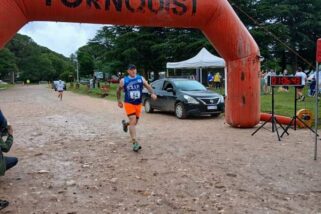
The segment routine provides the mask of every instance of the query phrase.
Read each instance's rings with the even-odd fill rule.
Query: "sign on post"
[[[94,71],[94,76],[98,79],[103,79],[104,77],[104,76],[103,72],[96,71],[95,73]]]
[[[268,77],[268,85],[271,86],[301,86],[302,84],[302,77],[296,76],[272,76]]]

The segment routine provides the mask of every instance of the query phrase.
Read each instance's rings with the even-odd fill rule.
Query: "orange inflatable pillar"
[[[0,47],[3,47],[26,22],[31,21],[56,21],[90,23],[129,25],[174,27],[189,28],[198,28],[204,33],[215,48],[225,60],[227,65],[227,86],[226,111],[226,120],[231,126],[245,128],[254,126],[259,123],[260,115],[260,99],[259,92],[260,74],[259,50],[255,42],[247,30],[241,22],[231,7],[227,0],[217,0],[213,1],[205,0],[0,0]]]

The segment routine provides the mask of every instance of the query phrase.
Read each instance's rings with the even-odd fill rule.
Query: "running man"
[[[138,122],[141,113],[142,103],[142,93],[143,87],[146,87],[150,94],[152,99],[156,101],[157,97],[152,88],[143,77],[137,74],[136,66],[130,64],[127,71],[129,75],[121,79],[118,87],[117,92],[118,106],[121,108],[125,107],[125,111],[129,119],[129,123],[124,120],[122,122],[124,132],[129,131],[131,139],[133,151],[137,152],[143,147],[137,142],[136,135],[136,126]],[[123,89],[125,98],[124,101],[124,105],[121,99],[121,91]]]
[[[64,88],[64,83],[60,80],[59,80],[56,87],[57,87],[58,95],[58,99],[59,97],[61,101],[62,100]]]

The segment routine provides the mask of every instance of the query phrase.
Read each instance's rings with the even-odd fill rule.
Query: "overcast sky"
[[[30,22],[21,29],[18,33],[30,36],[38,45],[44,46],[54,51],[62,54],[69,58],[71,53],[75,53],[78,48],[84,45],[91,39],[95,36],[96,32],[104,25],[90,24],[69,23],[57,22]]]

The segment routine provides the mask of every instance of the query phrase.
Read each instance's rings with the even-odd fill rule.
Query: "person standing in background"
[[[304,101],[305,97],[303,94],[303,91],[306,83],[307,77],[307,76],[303,71],[301,67],[298,67],[297,71],[296,72],[295,76],[301,77],[302,78],[301,82],[301,86],[297,86],[296,88],[297,92],[297,99],[301,101]]]
[[[288,73],[287,69],[284,69],[283,74],[283,76],[287,76],[288,74]],[[288,92],[289,86],[283,86],[284,91]]]
[[[214,77],[214,85],[216,89],[220,89],[221,87],[221,76],[219,72],[217,72]]]
[[[208,82],[209,87],[213,87],[213,81],[214,79],[212,73],[209,72],[208,75],[208,80],[207,78]]]
[[[260,83],[261,95],[264,95],[265,93],[265,78],[264,80],[265,73],[263,69],[260,74],[261,75],[260,78]]]
[[[271,70],[267,72],[266,72],[264,76],[264,94],[269,94],[271,92],[271,88],[268,84],[268,80],[271,75]]]

